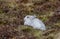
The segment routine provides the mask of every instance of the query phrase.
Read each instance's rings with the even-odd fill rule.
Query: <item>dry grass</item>
[[[60,32],[60,13],[59,15],[60,11],[60,8],[59,10],[60,5],[60,1],[58,0],[0,0],[0,39],[59,39],[60,37],[59,35],[58,35]],[[23,21],[24,23],[23,18],[27,15],[34,15],[34,13],[37,17],[37,18],[41,19],[45,24],[47,28],[47,30],[45,31],[38,30],[34,29],[33,28],[29,26],[24,26],[23,23],[24,25]],[[56,34],[56,35],[55,36],[55,34]],[[58,32],[59,32],[59,33],[58,33]]]

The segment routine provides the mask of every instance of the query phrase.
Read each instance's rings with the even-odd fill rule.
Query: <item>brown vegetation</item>
[[[59,38],[60,37],[56,38],[57,37],[57,33],[60,32],[60,0],[0,0],[0,39],[56,39],[54,38],[59,39]],[[33,14],[37,15],[37,18],[41,19],[45,24],[48,30],[47,30],[43,32],[39,30],[36,30],[31,27],[27,27],[22,24],[24,24],[23,21],[24,23],[23,18],[27,15],[35,15]],[[55,35],[56,33],[56,37]],[[21,29],[21,27],[22,27],[22,28]]]

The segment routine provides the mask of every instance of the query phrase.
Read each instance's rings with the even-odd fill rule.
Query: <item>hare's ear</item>
[[[36,15],[33,16],[36,17]]]

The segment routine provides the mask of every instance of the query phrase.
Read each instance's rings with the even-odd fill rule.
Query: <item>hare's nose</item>
[[[24,23],[26,20],[27,19],[24,19]]]

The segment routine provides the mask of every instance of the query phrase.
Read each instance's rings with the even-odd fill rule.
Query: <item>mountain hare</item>
[[[35,14],[34,16],[32,15],[27,15],[26,17],[25,15],[24,21],[24,25],[28,25],[33,27],[35,29],[46,30],[46,28],[43,22],[37,18],[36,18]]]

